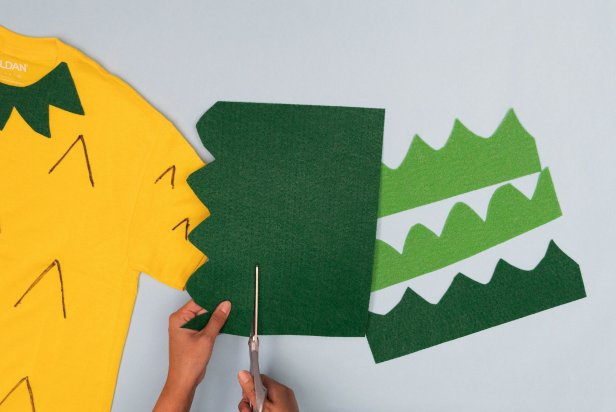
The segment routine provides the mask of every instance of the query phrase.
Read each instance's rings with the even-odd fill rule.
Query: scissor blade
[[[262,412],[267,391],[262,382],[261,378],[258,358],[259,356],[258,320],[259,288],[259,266],[255,264],[255,295],[252,334],[249,339],[250,369],[250,372],[253,377],[255,386],[256,405],[252,405],[253,412]]]
[[[259,297],[259,266],[255,264],[255,292],[253,325],[252,336],[258,336],[258,319]]]

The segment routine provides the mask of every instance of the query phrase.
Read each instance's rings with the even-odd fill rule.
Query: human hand
[[[267,389],[267,395],[264,404],[263,412],[299,412],[299,408],[293,390],[270,378],[262,373],[261,377],[264,385]],[[251,405],[256,404],[256,399],[254,383],[252,375],[247,371],[241,371],[238,375],[238,380],[242,389],[243,397],[238,406],[238,412],[252,412]]]
[[[191,300],[177,311],[169,316],[169,368],[166,382],[154,410],[155,412],[188,411],[197,386],[204,378],[207,365],[210,359],[216,338],[227,319],[231,308],[231,303],[227,301],[220,303],[214,311],[205,328],[200,331],[182,328],[185,323],[207,311]]]

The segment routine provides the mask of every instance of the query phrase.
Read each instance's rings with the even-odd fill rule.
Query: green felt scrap
[[[382,168],[379,216],[389,215],[491,185],[541,171],[540,162],[534,138],[523,127],[511,109],[490,138],[480,137],[467,129],[459,120],[455,121],[453,129],[446,144],[440,150],[435,150],[416,135],[404,160],[398,168],[392,170],[383,164]]]
[[[389,360],[427,348],[579,299],[586,296],[579,265],[562,251],[552,240],[544,257],[536,267],[529,271],[519,269],[502,260],[498,262],[491,280],[487,285],[480,284],[461,274],[457,275],[450,287],[439,303],[433,304],[426,301],[410,289],[407,290],[399,304],[386,315],[370,314],[367,338],[376,363]]]
[[[189,177],[188,181],[195,192],[211,211],[211,216],[193,231],[188,238],[210,258],[188,281],[187,290],[197,303],[211,311],[222,300],[230,299],[234,307],[222,332],[246,336],[250,334],[253,311],[255,262],[260,264],[260,302],[259,333],[334,336],[365,336],[375,242],[384,113],[381,109],[245,103],[217,102],[200,120],[197,127],[204,144],[217,159]],[[210,316],[205,314],[188,323],[187,328],[200,329]]]
[[[74,82],[67,64],[63,61],[50,72],[33,84],[23,87],[16,86],[0,83],[0,130],[4,129],[14,107],[32,129],[43,136],[51,137],[49,121],[49,106],[53,106],[82,116],[84,113]]]
[[[422,224],[413,225],[407,236],[402,253],[378,239],[375,250],[375,261],[372,290],[375,291],[441,268],[471,256],[526,232],[557,218],[562,214],[548,168],[540,173],[535,191],[531,199],[527,198],[510,183],[496,189],[490,201],[485,222],[472,208],[463,203],[456,203],[450,211],[440,237]]]

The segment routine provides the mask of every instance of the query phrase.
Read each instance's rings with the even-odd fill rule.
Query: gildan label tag
[[[27,60],[7,54],[6,52],[0,52],[0,82],[16,86],[23,86],[34,83],[54,68],[48,63]]]
[[[31,70],[31,65],[30,63],[14,57],[1,53],[0,54],[0,82],[5,82],[17,84],[24,83],[28,77]]]
[[[28,68],[28,63],[19,62],[7,59],[0,59],[0,69],[14,71],[23,72],[27,72]]]

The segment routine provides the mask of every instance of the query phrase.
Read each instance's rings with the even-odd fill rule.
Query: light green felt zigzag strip
[[[440,237],[421,224],[414,225],[407,236],[402,254],[386,243],[377,239],[372,287],[373,291],[431,272],[471,256],[526,232],[557,218],[562,214],[548,168],[540,173],[535,191],[531,199],[527,198],[511,184],[506,184],[495,191],[490,201],[485,222],[465,203],[456,203],[449,214]]]
[[[541,166],[534,138],[523,128],[513,110],[510,110],[492,136],[488,138],[481,137],[468,130],[460,121],[456,120],[448,141],[441,149],[435,150],[416,135],[402,164],[395,170],[383,165],[381,171],[381,182],[379,206],[379,216],[386,216],[463,193],[541,171]]]

